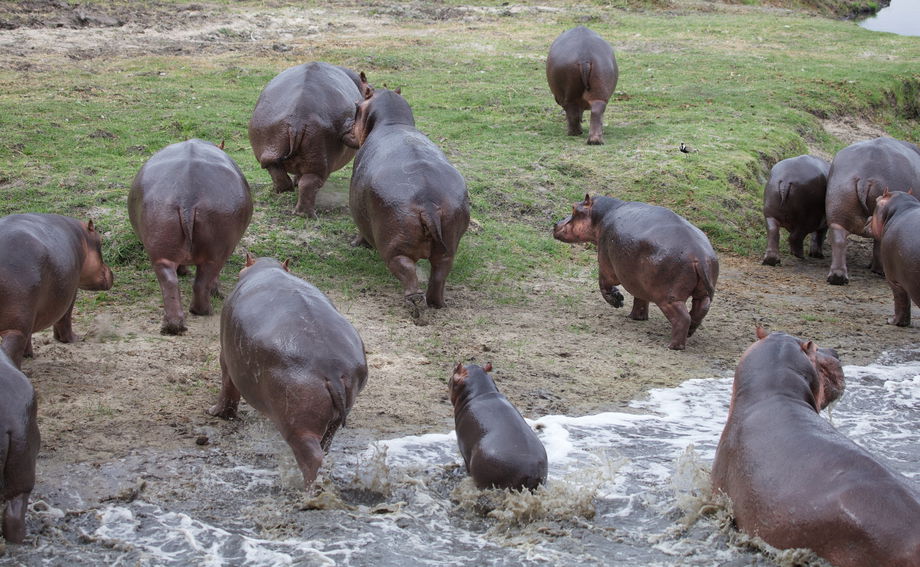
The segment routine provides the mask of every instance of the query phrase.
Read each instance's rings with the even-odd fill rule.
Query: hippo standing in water
[[[589,145],[603,145],[603,116],[609,99],[615,90],[618,79],[618,69],[612,46],[595,32],[583,26],[579,26],[561,33],[552,43],[546,63],[546,74],[549,86],[556,102],[564,109],[568,125],[568,135],[582,135],[582,116],[585,109],[590,111]]]
[[[367,379],[367,367],[363,342],[355,329],[335,308],[326,296],[315,287],[288,272],[287,265],[270,258],[254,259],[247,254],[246,267],[241,271],[239,282],[223,306],[220,329],[222,386],[217,403],[209,410],[209,414],[227,419],[235,417],[241,395],[256,409],[271,419],[292,450],[303,476],[305,489],[312,484],[336,431],[343,426],[358,394],[363,388]]]
[[[23,358],[32,356],[31,334],[53,325],[55,339],[65,344],[78,340],[72,329],[72,312],[78,289],[97,291],[110,289],[113,284],[113,274],[101,257],[101,238],[92,221],[84,223],[72,218],[53,214],[30,213],[9,215],[0,219],[0,240],[3,244],[4,253],[0,259],[0,335],[3,349],[17,368],[21,367]]]
[[[253,205],[249,186],[238,166],[223,150],[209,142],[193,139],[163,148],[148,160],[135,177],[128,198],[129,219],[151,260],[162,293],[165,312],[161,333],[174,335],[186,332],[184,313],[181,305],[177,274],[184,273],[185,266],[196,265],[196,271],[190,312],[197,315],[211,315],[210,295],[220,296],[218,281],[221,270],[247,228],[252,215]]]
[[[634,298],[630,319],[648,320],[648,302],[655,303],[673,326],[668,348],[680,350],[685,348],[686,339],[695,332],[710,308],[719,272],[718,258],[705,234],[685,219],[668,209],[639,202],[630,202],[603,196],[592,198],[586,194],[584,202],[574,205],[572,214],[554,225],[554,237],[564,243],[592,242],[597,245],[600,290],[605,300],[615,308],[623,307],[624,298],[616,286],[621,284]],[[685,301],[692,297],[691,308],[688,313]]]
[[[356,104],[360,102],[369,88],[363,73],[359,75],[352,70],[322,62],[313,62],[292,67],[280,73],[267,84],[260,95],[249,123],[249,139],[257,160],[271,175],[275,191],[281,192],[294,190],[289,174],[294,174],[299,194],[294,214],[316,218],[315,203],[316,195],[331,173],[345,166],[354,156],[354,149],[344,144],[342,138],[350,132]]]
[[[0,434],[0,503],[5,502],[6,506],[3,514],[2,533],[5,540],[12,543],[22,543],[25,536],[25,514],[28,507],[28,500],[35,483],[36,460],[40,444],[40,435],[37,423],[37,405],[35,392],[27,377],[13,364],[4,351],[0,350]]]
[[[452,267],[459,242],[468,227],[470,216],[469,199],[464,178],[448,161],[441,150],[416,128],[412,111],[398,90],[378,89],[358,107],[353,132],[347,142],[360,147],[356,156],[350,187],[349,207],[360,234],[354,245],[367,245],[378,250],[390,270],[400,281],[404,290],[404,301],[414,322],[420,325],[427,324],[426,307],[445,307],[444,292],[446,279]],[[431,269],[426,294],[421,293],[416,272],[416,262],[424,257],[430,261]]]
[[[849,280],[846,262],[847,234],[851,233],[871,237],[866,231],[867,220],[873,214],[877,198],[888,188],[905,190],[920,187],[920,148],[910,143],[886,137],[882,137],[853,144],[839,151],[833,159],[828,176],[826,203],[827,224],[831,232],[832,262],[827,281],[834,285],[847,284]],[[879,242],[875,240],[870,269],[877,273],[883,273],[879,255]]]
[[[872,234],[880,243],[880,258],[887,282],[892,290],[894,298],[894,316],[888,319],[889,324],[905,327],[910,325],[911,315],[911,301],[920,307],[920,230],[920,202],[913,195],[898,191],[890,192],[886,190],[878,199],[870,224]]]
[[[842,394],[845,379],[836,353],[784,333],[767,333],[758,328],[757,341],[745,351],[736,369],[729,415],[717,449],[712,472],[713,489],[729,496],[737,528],[780,549],[808,548],[838,567],[920,567],[920,496],[905,479],[837,431],[817,413]]]
[[[499,392],[493,379],[488,373],[493,369],[490,363],[483,367],[458,363],[449,384],[451,402],[454,407],[455,424],[459,448],[467,469],[478,488],[493,488],[519,490],[526,488],[532,490],[546,481],[548,465],[545,448],[537,436],[514,406]]]
[[[804,258],[803,241],[806,235],[812,234],[809,256],[816,258],[823,258],[822,247],[827,230],[825,219],[825,199],[828,173],[830,165],[827,161],[812,155],[803,155],[783,160],[774,165],[764,192],[763,212],[767,226],[767,247],[762,264],[774,266],[779,264],[779,228],[785,228],[790,232],[788,240],[791,253],[798,258]]]

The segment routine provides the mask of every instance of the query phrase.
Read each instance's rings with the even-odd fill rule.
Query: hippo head
[[[556,223],[553,228],[553,235],[555,239],[568,243],[585,242],[592,242],[596,243],[598,238],[597,229],[592,220],[592,211],[593,201],[590,195],[586,193],[584,202],[573,204],[572,214],[564,219]]]
[[[104,262],[102,258],[101,241],[101,236],[95,229],[94,222],[91,220],[86,223],[80,223],[84,230],[84,259],[79,278],[79,288],[92,291],[107,290],[112,288],[114,277],[112,271]]]
[[[833,348],[821,348],[811,340],[804,341],[779,332],[773,335],[785,336],[789,340],[794,339],[798,344],[814,372],[807,372],[805,377],[813,397],[816,411],[820,411],[843,394],[845,387],[845,380],[838,354]],[[763,328],[757,327],[756,332],[758,340],[763,340],[769,336]]]
[[[474,393],[476,389],[481,389],[481,383],[486,382],[494,389],[495,388],[494,381],[487,373],[492,371],[492,367],[491,363],[487,363],[483,366],[473,365],[464,366],[461,362],[458,362],[449,383],[449,391],[452,404],[456,409],[461,397]],[[487,378],[484,382],[483,377]]]
[[[375,90],[368,87],[365,91],[365,101],[356,104],[356,112],[350,128],[342,138],[343,143],[352,148],[359,148],[365,141],[375,127],[386,124],[399,124],[415,127],[414,117],[408,103],[401,95],[401,89],[390,90],[385,88]]]
[[[891,192],[887,187],[885,192],[876,198],[876,206],[873,214],[869,219],[864,235],[878,239],[882,238],[884,228],[891,216],[905,204],[916,200],[911,189],[906,193],[899,191]]]
[[[278,267],[282,269],[286,272],[289,272],[289,267],[290,259],[287,259],[283,262],[279,262],[273,258],[265,257],[257,258],[247,251],[244,266],[240,271],[238,275],[241,277],[254,266],[258,264],[261,266],[274,267]]]

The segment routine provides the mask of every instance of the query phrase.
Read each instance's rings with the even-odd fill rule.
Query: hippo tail
[[[780,205],[783,206],[786,202],[789,195],[792,189],[792,183],[784,180],[780,180],[777,186],[780,199]]]
[[[581,80],[585,91],[590,91],[590,76],[592,68],[592,65],[590,61],[584,61],[580,63]]]
[[[445,244],[442,227],[440,211],[436,204],[429,201],[424,206],[419,214],[422,225],[433,240],[442,245]]]
[[[179,206],[178,211],[179,221],[187,253],[190,257],[193,239],[195,219],[197,215],[195,209]]]
[[[5,480],[6,474],[4,474],[6,467],[7,459],[9,452],[9,448],[12,441],[12,437],[11,433],[7,433],[7,434],[0,436],[0,495],[5,491]]]
[[[711,299],[714,295],[715,292],[714,281],[710,262],[705,260],[695,262],[694,266],[698,277],[698,287],[701,283],[706,292],[707,296]]]
[[[297,149],[301,146],[306,130],[304,127],[296,128],[290,127],[288,128],[289,142],[288,152],[278,160],[278,162],[287,160],[293,157]]]
[[[346,417],[348,412],[346,399],[347,395],[345,385],[345,380],[347,380],[347,376],[342,376],[337,379],[330,380],[328,377],[325,380],[326,387],[332,401],[333,406],[341,419],[333,426],[333,431],[339,427],[345,427],[346,421]]]

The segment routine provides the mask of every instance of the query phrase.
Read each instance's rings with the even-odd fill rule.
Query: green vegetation
[[[365,10],[398,18],[398,26],[381,25],[333,42],[334,33],[297,39],[295,52],[231,50],[180,56],[102,57],[0,72],[0,213],[43,211],[94,219],[106,235],[104,255],[118,273],[118,285],[95,302],[117,302],[156,292],[146,257],[126,218],[126,195],[134,175],[146,159],[163,146],[192,137],[224,142],[253,187],[257,210],[245,241],[253,254],[292,258],[294,270],[324,288],[360,291],[368,287],[397,286],[374,251],[348,246],[355,229],[346,209],[326,210],[316,222],[291,216],[294,195],[271,193],[269,175],[258,167],[249,147],[246,125],[261,88],[279,71],[303,61],[304,46],[312,59],[330,61],[366,72],[373,85],[399,85],[413,108],[419,128],[441,146],[468,181],[477,227],[464,239],[451,281],[477,289],[487,289],[503,302],[522,301],[522,292],[508,283],[550,272],[560,274],[571,266],[569,248],[552,240],[549,226],[588,192],[656,203],[674,209],[705,230],[720,251],[758,256],[764,245],[760,208],[763,181],[773,162],[816,148],[831,154],[845,144],[825,133],[818,119],[857,115],[904,139],[920,140],[920,46],[915,39],[869,32],[851,23],[763,7],[706,3],[673,10],[667,3],[621,1],[588,4],[549,3],[553,11],[503,9],[500,2],[462,2],[493,7],[468,20],[450,10],[461,2],[376,5]],[[550,42],[564,29],[585,22],[615,45],[620,69],[619,89],[607,109],[604,147],[587,147],[584,137],[566,137],[563,115],[546,86],[543,63]],[[243,260],[235,258],[224,272],[225,286],[232,283]],[[347,187],[351,165],[330,179],[336,186]],[[237,32],[221,27],[216,34],[236,42]],[[687,155],[676,150],[682,141],[698,150]],[[578,256],[585,266],[593,261],[589,254]]]

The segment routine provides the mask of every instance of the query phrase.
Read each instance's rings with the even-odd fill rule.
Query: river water
[[[633,402],[626,411],[580,417],[546,416],[532,422],[546,446],[551,465],[547,487],[532,495],[476,490],[465,476],[453,432],[372,442],[364,431],[341,430],[323,467],[319,491],[311,496],[298,489],[300,476],[290,452],[269,423],[251,413],[231,436],[201,450],[164,454],[139,453],[107,464],[69,466],[67,470],[42,472],[43,479],[56,478],[54,488],[41,483],[34,492],[29,521],[32,544],[8,547],[0,565],[348,565],[352,566],[537,565],[725,566],[823,564],[802,552],[777,552],[751,541],[729,528],[727,511],[708,497],[708,473],[727,412],[731,377],[688,381],[676,388],[653,390],[646,400]],[[920,422],[920,352],[919,348],[884,355],[876,365],[845,367],[847,390],[830,415],[836,427],[910,478],[920,489],[920,446],[916,442],[916,424]]]
[[[920,36],[920,0],[892,0],[890,5],[880,10],[873,16],[863,20],[858,24],[864,28],[874,31],[887,32],[908,36]]]

